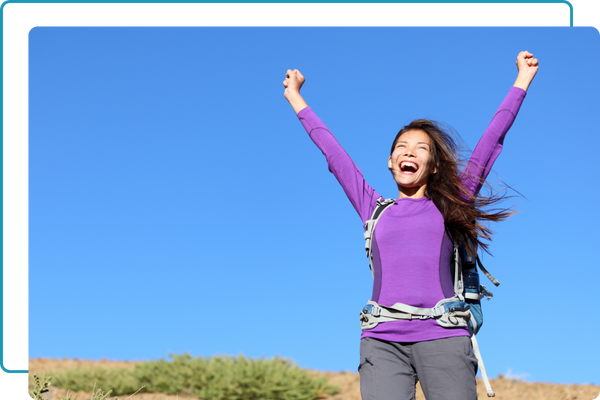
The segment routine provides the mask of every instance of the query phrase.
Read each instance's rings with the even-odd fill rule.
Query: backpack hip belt
[[[467,328],[471,316],[470,307],[466,302],[462,301],[456,297],[444,299],[437,303],[435,307],[431,308],[420,308],[401,303],[397,303],[392,306],[382,306],[371,300],[367,304],[360,313],[361,329],[366,330],[371,329],[383,322],[398,320],[427,319],[435,319],[441,327],[450,328]]]

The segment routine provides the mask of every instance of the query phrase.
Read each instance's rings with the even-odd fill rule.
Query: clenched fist
[[[521,51],[517,57],[516,64],[519,72],[516,80],[514,86],[522,88],[526,91],[533,79],[537,73],[539,66],[538,60],[532,56],[534,55],[526,51]]]
[[[295,70],[288,69],[286,74],[286,78],[283,82],[284,87],[286,88],[284,92],[285,97],[288,98],[288,95],[295,93],[299,93],[300,89],[304,83],[306,78],[301,74],[299,70],[295,69]]]
[[[527,51],[521,51],[517,57],[516,63],[519,73],[528,74],[533,76],[537,73],[538,69],[538,59],[534,58],[532,54]]]

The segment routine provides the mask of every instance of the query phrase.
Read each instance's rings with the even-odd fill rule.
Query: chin
[[[423,186],[419,184],[418,183],[410,182],[399,182],[397,181],[398,186],[400,186],[406,188],[413,188]]]

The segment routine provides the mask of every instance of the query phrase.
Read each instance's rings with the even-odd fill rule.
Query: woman
[[[454,296],[450,268],[454,237],[465,237],[487,249],[481,239],[491,239],[489,230],[479,222],[503,220],[510,212],[487,213],[480,208],[494,203],[496,199],[479,196],[479,192],[494,162],[501,150],[504,138],[515,118],[529,86],[538,70],[538,62],[531,53],[524,51],[517,56],[518,76],[472,154],[463,172],[459,172],[457,147],[451,137],[433,121],[417,120],[400,130],[393,143],[388,165],[399,190],[399,196],[378,221],[371,241],[373,260],[374,284],[372,301],[389,307],[397,303],[424,308],[434,307],[439,301]],[[447,329],[431,319],[394,320],[379,324],[373,328],[363,330],[360,345],[360,379],[362,400],[397,400],[414,399],[416,382],[420,381],[427,400],[448,399],[477,399],[475,377],[477,366],[467,328]],[[288,70],[284,81],[285,95],[310,137],[325,155],[329,166],[364,223],[370,219],[380,196],[364,179],[360,171],[323,123],[306,104],[299,91],[305,80],[298,70]]]

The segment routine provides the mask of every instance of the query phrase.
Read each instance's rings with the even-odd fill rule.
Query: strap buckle
[[[381,311],[380,307],[376,306],[373,304],[368,304],[362,309],[361,314],[361,319],[363,315],[369,314],[373,316],[374,317],[379,317],[380,315],[380,311]]]

